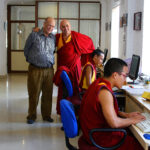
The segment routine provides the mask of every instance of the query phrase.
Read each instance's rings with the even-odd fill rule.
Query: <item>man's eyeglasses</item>
[[[122,72],[117,74],[124,76],[126,79],[128,76],[128,74],[125,74]]]

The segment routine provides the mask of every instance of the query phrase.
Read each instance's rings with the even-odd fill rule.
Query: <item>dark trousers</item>
[[[27,86],[28,90],[29,98],[29,103],[28,114],[27,119],[31,119],[35,120],[36,118],[36,111],[39,99],[40,94],[42,91],[41,102],[41,110],[42,118],[46,118],[51,116],[52,104],[52,100],[53,82],[54,71],[53,67],[49,68],[39,68],[32,65],[29,65],[28,74]]]

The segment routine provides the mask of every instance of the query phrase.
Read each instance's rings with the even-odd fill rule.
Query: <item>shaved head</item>
[[[69,21],[65,19],[61,21],[60,24],[60,30],[61,30],[63,35],[68,36],[71,34],[71,25]]]

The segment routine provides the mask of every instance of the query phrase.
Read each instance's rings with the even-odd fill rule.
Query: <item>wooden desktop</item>
[[[138,91],[140,91],[140,89],[137,89],[137,93],[138,94],[135,94],[136,92],[134,94],[131,92],[130,86],[129,88],[123,89],[126,99],[125,97],[125,112],[131,112],[135,111],[144,112],[149,112],[150,114],[150,102],[149,100],[145,100],[140,96],[143,95],[139,92]],[[143,136],[144,133],[134,125],[131,125],[129,128],[136,138],[140,143],[145,150],[146,150],[150,149],[150,140],[146,140]],[[150,91],[150,85],[145,85],[147,86],[143,86],[142,91],[143,92],[144,90],[149,91]],[[134,90],[136,91],[136,89],[132,89],[132,91]]]

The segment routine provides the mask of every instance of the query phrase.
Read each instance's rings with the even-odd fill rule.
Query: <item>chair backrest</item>
[[[69,101],[65,99],[62,99],[60,102],[61,118],[63,125],[64,130],[66,137],[71,138],[73,138],[78,135],[78,125],[77,120],[76,118],[73,104]]]
[[[103,65],[105,62],[107,58],[108,50],[108,49],[104,49],[104,54]]]
[[[74,94],[73,92],[73,88],[72,83],[67,73],[65,73],[67,72],[63,70],[60,76],[63,82],[63,86],[64,84],[63,89],[63,94],[62,99],[68,99],[68,97],[70,97],[70,101],[76,106],[79,106],[81,103],[81,98],[82,100],[80,93],[81,92]],[[76,113],[76,110],[75,111]]]
[[[60,77],[61,77],[62,80],[65,85],[66,89],[67,88],[68,95],[70,98],[73,94],[73,87],[70,79],[67,73],[65,73],[67,72],[63,70]]]

